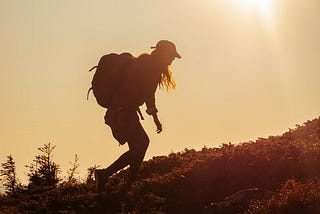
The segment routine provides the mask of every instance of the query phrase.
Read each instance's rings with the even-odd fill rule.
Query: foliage
[[[25,212],[106,213],[199,213],[203,212],[212,213],[298,213],[319,213],[320,191],[320,117],[292,129],[280,136],[271,136],[267,138],[260,138],[254,142],[247,142],[236,145],[229,143],[223,144],[218,148],[209,148],[205,147],[200,151],[189,149],[176,153],[172,153],[167,156],[154,157],[142,164],[138,179],[126,194],[124,190],[127,170],[123,170],[109,178],[106,187],[107,191],[102,195],[97,195],[94,190],[93,174],[95,166],[88,169],[87,181],[83,183],[76,183],[68,182],[57,184],[55,188],[40,192],[33,192],[26,190],[12,198],[0,197],[0,207]],[[229,200],[239,192],[244,193],[255,189],[263,190],[262,192],[272,192],[272,196],[268,198],[251,197],[247,202],[235,202]]]
[[[280,191],[270,199],[262,201],[254,201],[249,207],[247,211],[249,213],[296,213],[320,213],[320,178],[312,179],[305,182],[300,182],[294,179],[290,179],[284,183],[279,190]]]
[[[77,154],[75,154],[74,160],[72,164],[72,167],[70,169],[69,168],[67,173],[68,175],[67,182],[70,183],[76,183],[77,181],[74,176],[76,176],[74,175],[78,173],[78,171],[77,170],[80,165],[79,164],[79,158]]]
[[[59,179],[58,175],[60,171],[60,166],[52,160],[52,153],[56,146],[52,146],[50,142],[48,144],[44,144],[44,146],[37,149],[41,152],[41,154],[36,156],[34,162],[29,165],[25,166],[31,171],[28,173],[29,179],[29,183],[28,188],[36,190],[40,188],[45,187],[51,188],[56,186],[58,183],[60,179]]]
[[[0,176],[2,177],[4,187],[6,188],[6,194],[11,195],[13,195],[15,192],[17,186],[16,171],[15,163],[11,154],[8,157],[7,155],[7,160],[5,163],[1,163],[2,170],[1,168],[0,172]]]
[[[88,184],[90,183],[94,183],[94,177],[93,179],[94,175],[95,168],[96,170],[99,166],[94,165],[94,166],[88,168],[87,170],[87,174],[86,183]]]

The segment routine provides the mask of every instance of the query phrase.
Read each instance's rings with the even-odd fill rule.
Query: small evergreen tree
[[[6,194],[8,195],[12,195],[15,193],[16,185],[17,187],[16,170],[15,163],[11,154],[8,157],[7,155],[7,160],[5,163],[1,163],[2,170],[1,168],[0,172],[0,176],[2,177],[3,184],[6,189]]]
[[[41,154],[36,156],[35,159],[30,165],[26,165],[27,169],[28,167],[30,171],[28,174],[29,178],[29,183],[28,188],[41,187],[56,187],[56,186],[60,180],[59,175],[58,177],[60,170],[60,166],[52,160],[52,153],[56,146],[51,146],[51,145],[50,141],[48,144],[44,144],[44,146],[37,149],[41,152]]]
[[[77,180],[74,178],[75,174],[77,174],[78,173],[77,168],[80,166],[78,162],[79,160],[79,158],[77,154],[75,154],[74,160],[72,164],[71,162],[72,166],[69,170],[68,168],[67,175],[68,173],[68,178],[67,182],[70,183],[76,183]]]

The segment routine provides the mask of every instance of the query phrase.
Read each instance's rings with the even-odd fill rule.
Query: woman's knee
[[[149,136],[145,136],[145,137],[139,139],[138,143],[136,145],[135,150],[136,150],[138,154],[142,154],[144,156],[145,153],[149,145],[150,141],[148,137]]]
[[[133,153],[134,156],[144,156],[147,149],[149,145],[150,141],[148,136],[146,135],[144,136],[142,138],[142,136],[137,139],[136,139],[132,141],[128,141],[129,146],[129,150]]]

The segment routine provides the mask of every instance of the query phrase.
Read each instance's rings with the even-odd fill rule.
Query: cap
[[[167,52],[171,54],[175,57],[177,58],[181,58],[180,54],[176,51],[176,46],[171,42],[167,40],[161,40],[156,44],[157,45],[150,48],[156,49],[158,50]]]

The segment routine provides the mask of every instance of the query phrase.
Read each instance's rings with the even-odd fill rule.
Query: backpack
[[[89,71],[96,69],[91,84],[92,85],[87,94],[87,101],[90,91],[92,90],[95,97],[99,105],[105,108],[109,108],[112,102],[112,98],[121,84],[121,81],[125,75],[127,70],[128,66],[133,62],[134,58],[130,53],[126,53],[118,54],[113,53],[102,56],[98,64],[99,65],[92,67]]]

